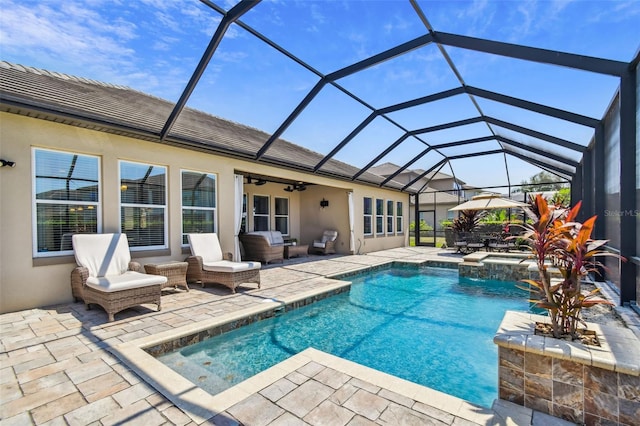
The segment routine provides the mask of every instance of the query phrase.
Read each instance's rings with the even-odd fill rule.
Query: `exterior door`
[[[420,210],[418,216],[418,224],[415,226],[419,226],[419,230],[416,234],[416,245],[420,245],[429,246],[435,247],[436,242],[435,227],[435,210]]]

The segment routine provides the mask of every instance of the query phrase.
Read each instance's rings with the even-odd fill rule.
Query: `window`
[[[181,175],[182,183],[182,245],[188,245],[187,233],[209,233],[216,232],[217,227],[216,206],[216,176],[212,174],[188,171],[182,171]]]
[[[282,235],[289,235],[289,199],[285,198],[275,197],[275,229],[281,232]]]
[[[72,254],[71,236],[75,233],[96,233],[101,232],[100,179],[100,162],[98,157],[43,149],[32,149],[33,172],[34,232],[33,256],[38,257]]]
[[[372,235],[373,231],[372,226],[372,207],[373,209],[372,199],[368,197],[363,197],[363,215],[364,235]]]
[[[376,199],[376,234],[383,234],[384,232],[384,200],[380,199]]]
[[[264,196],[254,195],[253,200],[253,219],[254,231],[265,231],[269,230],[269,196]]]
[[[394,202],[389,200],[388,200],[386,204],[387,224],[387,234],[393,234],[394,226]]]
[[[396,202],[396,232],[399,234],[403,233],[403,202]]]
[[[167,240],[166,177],[166,167],[146,164],[120,161],[120,170],[121,232],[126,233],[131,250],[168,248]]]

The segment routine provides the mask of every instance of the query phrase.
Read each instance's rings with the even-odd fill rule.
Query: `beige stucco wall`
[[[349,253],[349,234],[347,200],[347,191],[353,191],[355,203],[355,230],[356,250],[362,253],[406,245],[408,240],[408,196],[403,193],[281,169],[269,166],[212,155],[12,114],[0,113],[0,157],[17,163],[16,168],[0,168],[0,313],[72,301],[69,276],[75,264],[72,256],[48,258],[34,258],[32,251],[33,243],[32,220],[32,168],[31,151],[34,146],[99,156],[101,163],[102,232],[119,232],[120,228],[118,160],[125,160],[166,166],[168,170],[168,250],[161,252],[132,253],[142,264],[160,261],[185,259],[185,249],[181,244],[181,216],[180,171],[184,169],[217,174],[217,208],[218,218],[217,228],[223,251],[233,252],[233,234],[234,172],[242,171],[314,183],[306,191],[289,193],[283,191],[284,185],[271,183],[262,186],[244,185],[251,214],[252,194],[269,195],[273,212],[274,196],[288,197],[290,201],[290,219],[291,237],[298,238],[303,245],[320,236],[324,228],[338,229],[337,249],[341,253]],[[404,202],[405,234],[364,238],[362,228],[362,200],[364,196]],[[329,207],[322,209],[319,202],[323,198],[330,201]]]

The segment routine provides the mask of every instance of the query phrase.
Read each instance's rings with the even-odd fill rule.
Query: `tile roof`
[[[162,142],[159,135],[174,106],[171,102],[125,87],[0,61],[0,111],[8,112],[116,134],[249,160],[255,160],[255,154],[269,138],[269,133],[189,108],[185,108],[179,116],[167,137]],[[312,169],[323,159],[323,155],[279,138],[261,158],[260,162],[314,174]],[[360,169],[356,167],[331,158],[315,174],[349,181]],[[370,172],[365,172],[355,182],[379,185],[385,178]],[[402,189],[403,184],[392,181],[384,185],[390,189]]]

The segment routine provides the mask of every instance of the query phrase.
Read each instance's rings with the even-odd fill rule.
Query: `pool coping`
[[[334,283],[284,299],[266,299],[263,304],[253,306],[213,319],[176,328],[120,344],[112,348],[111,352],[179,408],[183,410],[194,422],[200,423],[222,412],[271,383],[263,382],[282,370],[282,364],[298,365],[290,359],[298,357],[296,355],[216,395],[212,395],[181,375],[165,365],[149,353],[146,349],[188,336],[193,335],[253,316],[276,310],[280,307],[330,294],[339,290],[350,288],[352,282],[336,280]],[[258,389],[254,388],[259,382],[266,384]]]
[[[475,423],[484,424],[489,420],[501,415],[495,411],[469,402],[462,399],[397,377],[321,351],[311,347],[259,373],[216,395],[212,395],[183,376],[165,365],[148,352],[149,348],[187,336],[193,335],[253,316],[258,316],[283,306],[293,305],[301,301],[312,299],[350,288],[352,282],[338,280],[337,277],[344,279],[363,272],[391,267],[395,264],[418,264],[418,266],[431,266],[426,262],[412,262],[393,260],[379,265],[362,267],[352,271],[335,274],[325,277],[336,282],[291,297],[278,300],[265,298],[265,303],[247,308],[216,318],[196,324],[190,324],[120,344],[112,348],[111,352],[192,419],[196,423],[200,424],[224,412],[236,404],[285,377],[309,362],[316,362],[352,377],[365,381]],[[530,419],[531,411],[523,411],[517,415]]]

